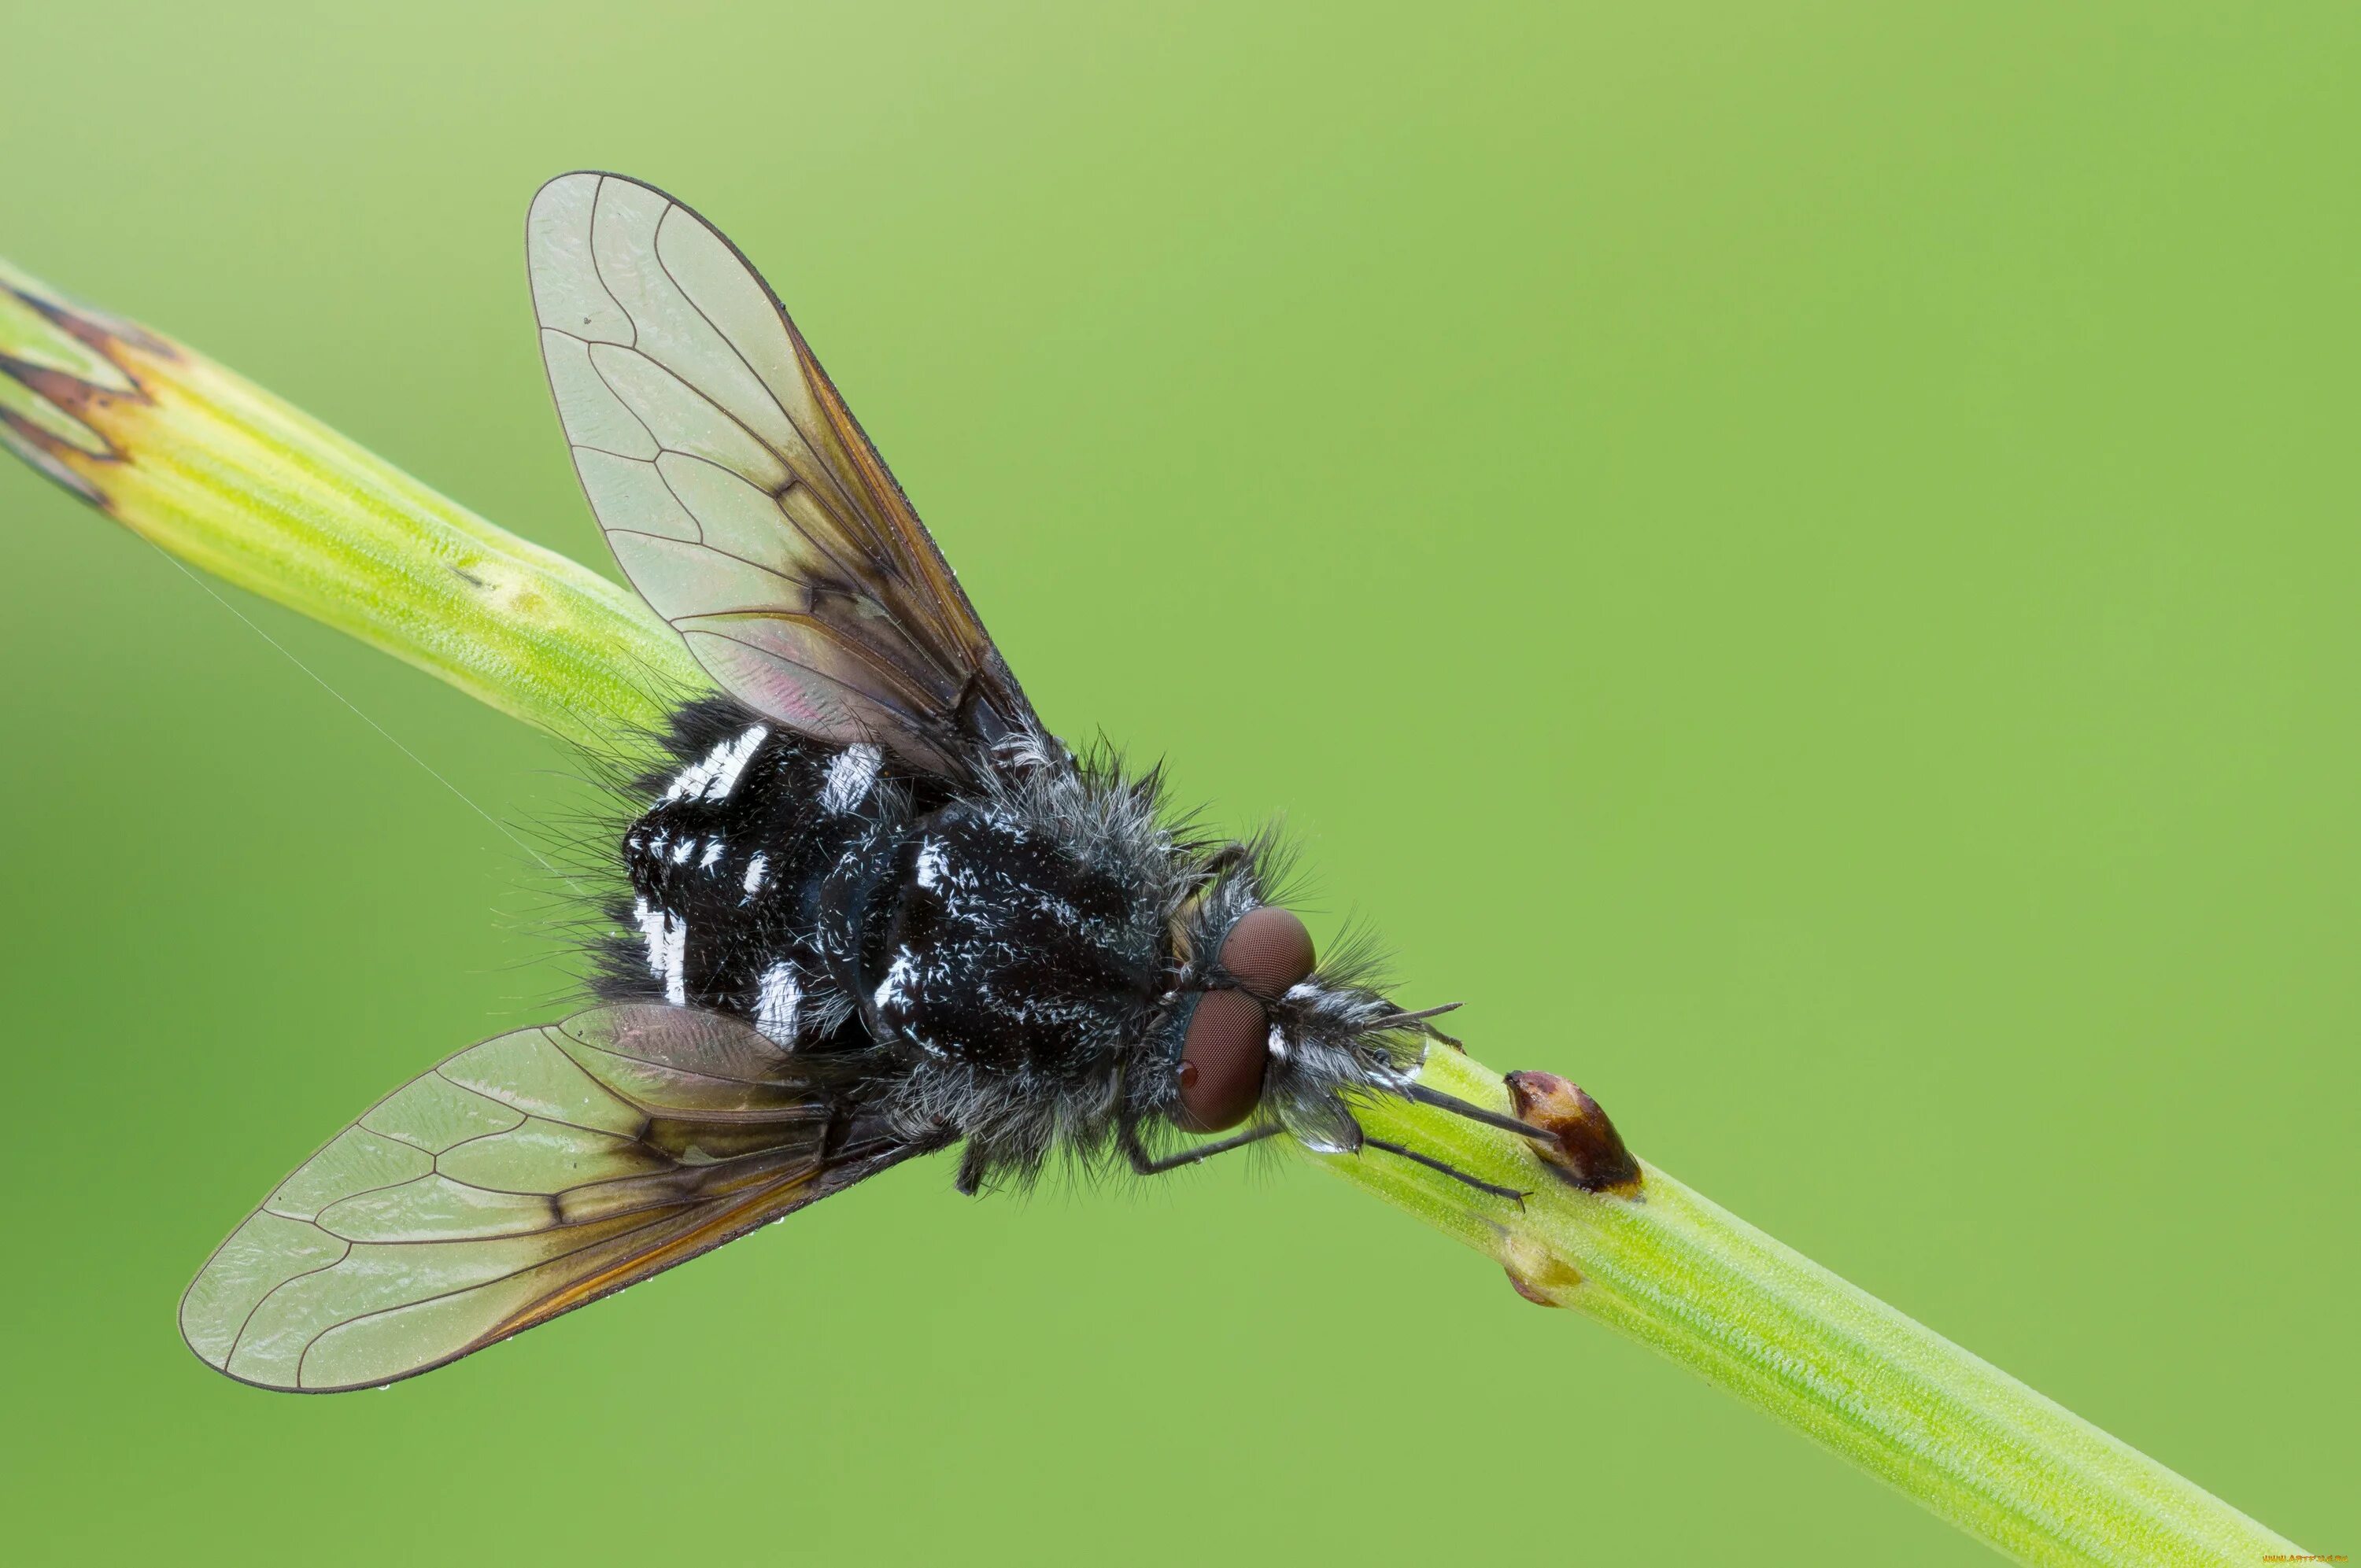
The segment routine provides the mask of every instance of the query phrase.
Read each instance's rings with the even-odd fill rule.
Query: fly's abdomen
[[[752,718],[734,705],[713,702],[685,710],[675,724],[675,769],[650,784],[657,799],[625,832],[621,850],[632,896],[609,954],[604,991],[742,1015],[781,1045],[807,1043],[839,1030],[853,1010],[844,986],[832,978],[821,930],[821,889],[850,850],[891,856],[878,842],[881,816],[899,816],[899,794],[883,776],[883,756],[874,746],[829,747]]]

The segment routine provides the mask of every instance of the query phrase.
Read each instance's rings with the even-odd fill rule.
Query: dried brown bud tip
[[[1543,1071],[1515,1071],[1505,1076],[1516,1114],[1522,1121],[1555,1135],[1558,1146],[1537,1143],[1536,1153],[1560,1176],[1583,1190],[1637,1190],[1642,1174],[1608,1115],[1588,1094],[1566,1079]]]

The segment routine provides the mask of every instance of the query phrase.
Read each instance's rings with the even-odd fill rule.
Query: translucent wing
[[[791,1058],[743,1023],[671,1005],[620,1005],[484,1041],[390,1094],[300,1168],[214,1254],[182,1299],[181,1329],[198,1356],[238,1380],[281,1390],[328,1391],[379,1385],[433,1368],[667,1268],[924,1150],[861,1118],[836,1114]]]
[[[650,187],[619,176],[583,171],[553,180],[536,194],[528,221],[529,268],[548,377],[582,484],[620,563],[636,587],[723,685],[763,713],[831,742],[875,739],[907,762],[946,773],[1011,732],[1037,728],[1030,707],[934,543],[766,283],[730,243],[689,209]]]

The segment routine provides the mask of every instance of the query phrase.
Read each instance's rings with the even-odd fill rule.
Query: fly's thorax
[[[1169,968],[1161,884],[1136,874],[1125,855],[1093,853],[1091,840],[1076,841],[1071,820],[1027,813],[1019,800],[986,797],[954,800],[910,824],[896,852],[891,908],[870,1000],[874,1027],[882,1037],[905,1041],[927,1057],[1065,1091],[1115,1071],[1152,1015]]]

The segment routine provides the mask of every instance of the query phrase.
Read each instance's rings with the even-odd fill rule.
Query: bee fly
[[[1320,967],[1301,920],[1270,902],[1268,845],[1212,844],[1168,825],[1155,782],[1071,753],[1047,732],[904,495],[763,280],[730,243],[686,207],[632,180],[585,171],[544,185],[528,216],[529,273],[548,378],[583,488],[626,575],[728,695],[690,703],[674,718],[671,764],[642,782],[649,802],[620,841],[630,894],[600,953],[599,1004],[564,1021],[480,1042],[392,1093],[294,1172],[216,1251],[182,1299],[181,1330],[200,1357],[238,1380],[312,1392],[379,1385],[442,1365],[706,1251],[912,1157],[962,1143],[958,1188],[1029,1179],[1053,1153],[1158,1174],[1283,1133],[1323,1151],[1378,1150],[1514,1198],[1425,1154],[1364,1135],[1351,1107],[1366,1095],[1407,1096],[1532,1136],[1533,1129],[1416,1084],[1433,1014],[1400,1010],[1348,966]]]

